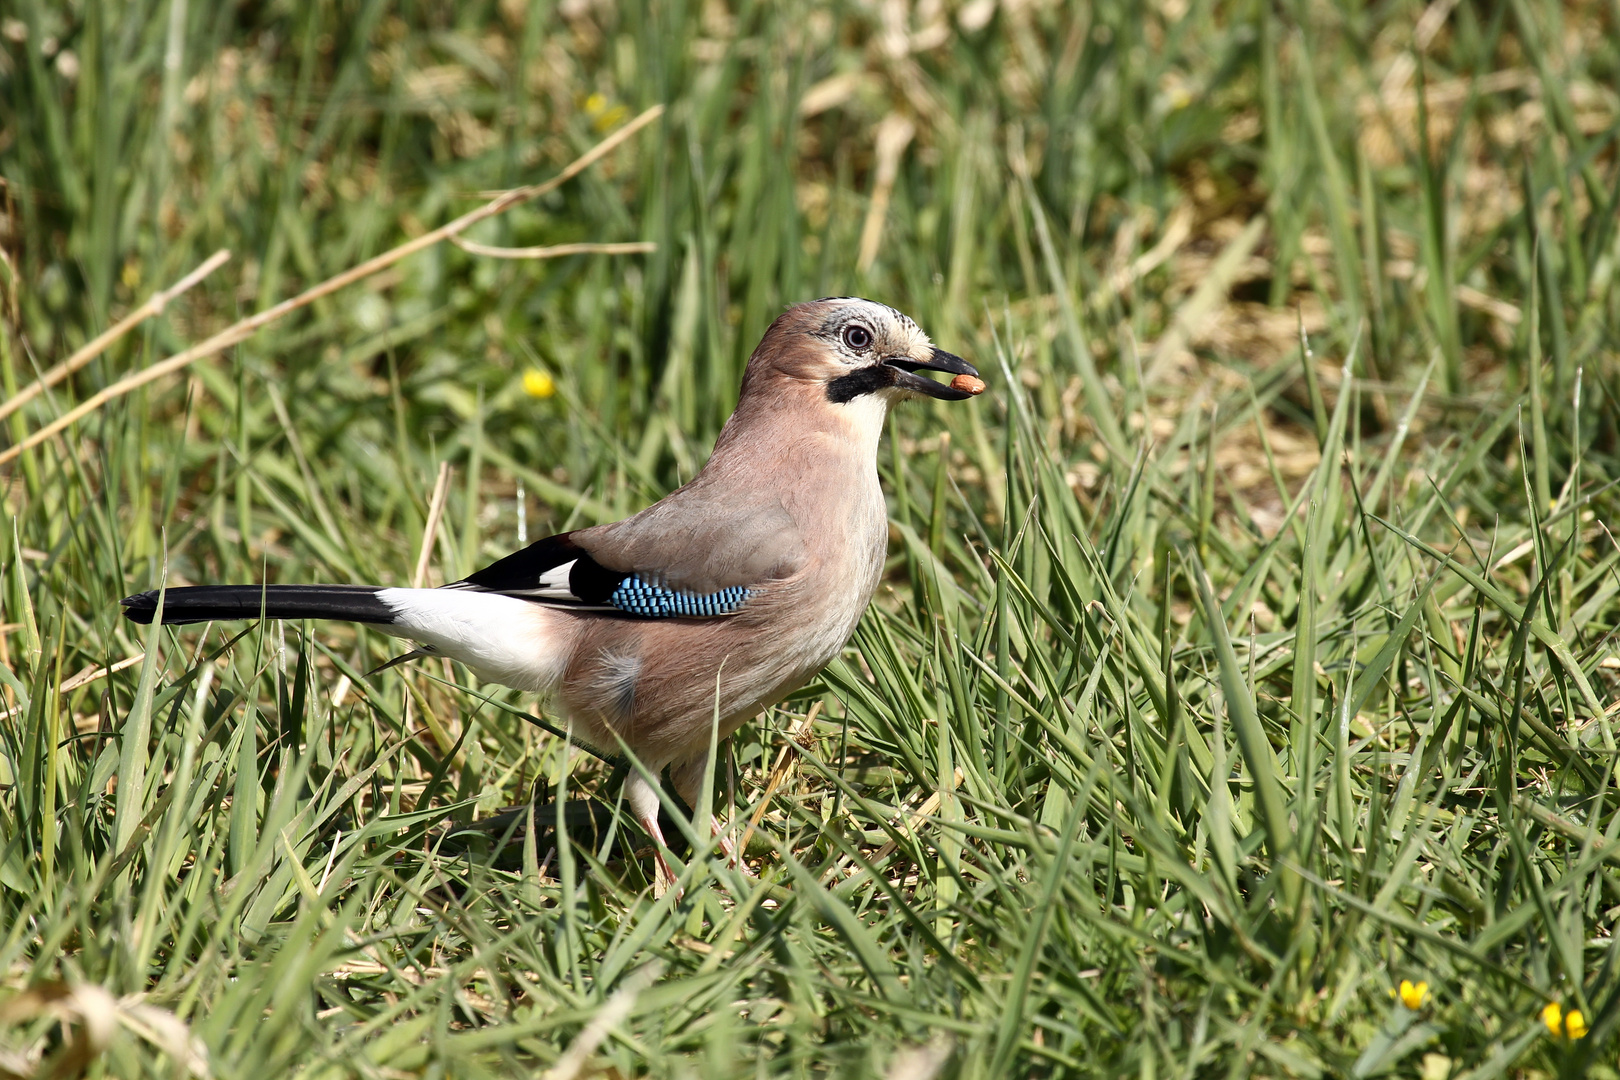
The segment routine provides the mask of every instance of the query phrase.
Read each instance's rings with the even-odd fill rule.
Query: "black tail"
[[[230,585],[169,588],[164,596],[163,624],[185,624],[212,621],[266,618],[277,619],[323,618],[375,624],[392,624],[396,619],[395,611],[377,596],[382,590],[373,586],[337,585]],[[159,592],[149,591],[122,599],[125,616],[138,623],[150,625],[157,613]]]

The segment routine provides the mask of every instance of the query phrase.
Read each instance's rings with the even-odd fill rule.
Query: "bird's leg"
[[[726,857],[730,865],[736,868],[739,864],[736,846],[728,829],[723,826],[717,817],[711,817],[711,831],[717,842],[717,846]]]
[[[717,818],[712,818],[711,823],[712,833],[717,839],[719,848],[725,855],[730,866],[746,877],[755,877],[754,873],[745,860],[745,853],[739,849],[729,828],[721,824]]]
[[[671,780],[680,796],[695,813],[701,797],[703,777],[707,767],[707,750],[691,758],[678,762],[671,766]],[[716,813],[710,812],[711,835],[717,839],[717,845],[726,858],[730,866],[746,874],[750,873],[727,826]]]
[[[638,822],[654,842],[655,871],[653,886],[654,896],[661,898],[676,884],[676,878],[664,853],[667,846],[658,821],[660,805],[657,788],[637,771],[632,771],[626,778],[624,788],[625,798]]]
[[[672,888],[678,888],[677,879],[664,853],[667,846],[661,834],[655,813],[650,819],[643,820],[642,824],[650,833],[655,841],[654,857],[655,861],[653,889],[654,899],[661,898]]]

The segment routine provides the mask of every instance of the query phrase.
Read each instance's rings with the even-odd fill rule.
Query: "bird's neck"
[[[793,385],[773,394],[745,398],[720,432],[711,456],[710,467],[737,459],[757,468],[772,466],[775,459],[829,452],[874,464],[891,403],[888,392],[864,394],[842,404],[827,401],[821,383]]]

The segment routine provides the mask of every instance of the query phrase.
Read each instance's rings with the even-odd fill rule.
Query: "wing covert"
[[[603,566],[575,540],[572,532],[542,539],[445,588],[472,589],[495,592],[541,603],[587,609],[615,611],[642,618],[713,617],[736,614],[755,591],[747,586],[731,586],[703,593],[661,584],[661,573],[617,570]]]

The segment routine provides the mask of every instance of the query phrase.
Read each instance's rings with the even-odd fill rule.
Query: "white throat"
[[[885,389],[860,395],[847,402],[831,406],[845,422],[852,442],[858,447],[860,453],[874,461],[891,406],[905,395],[893,389]]]

